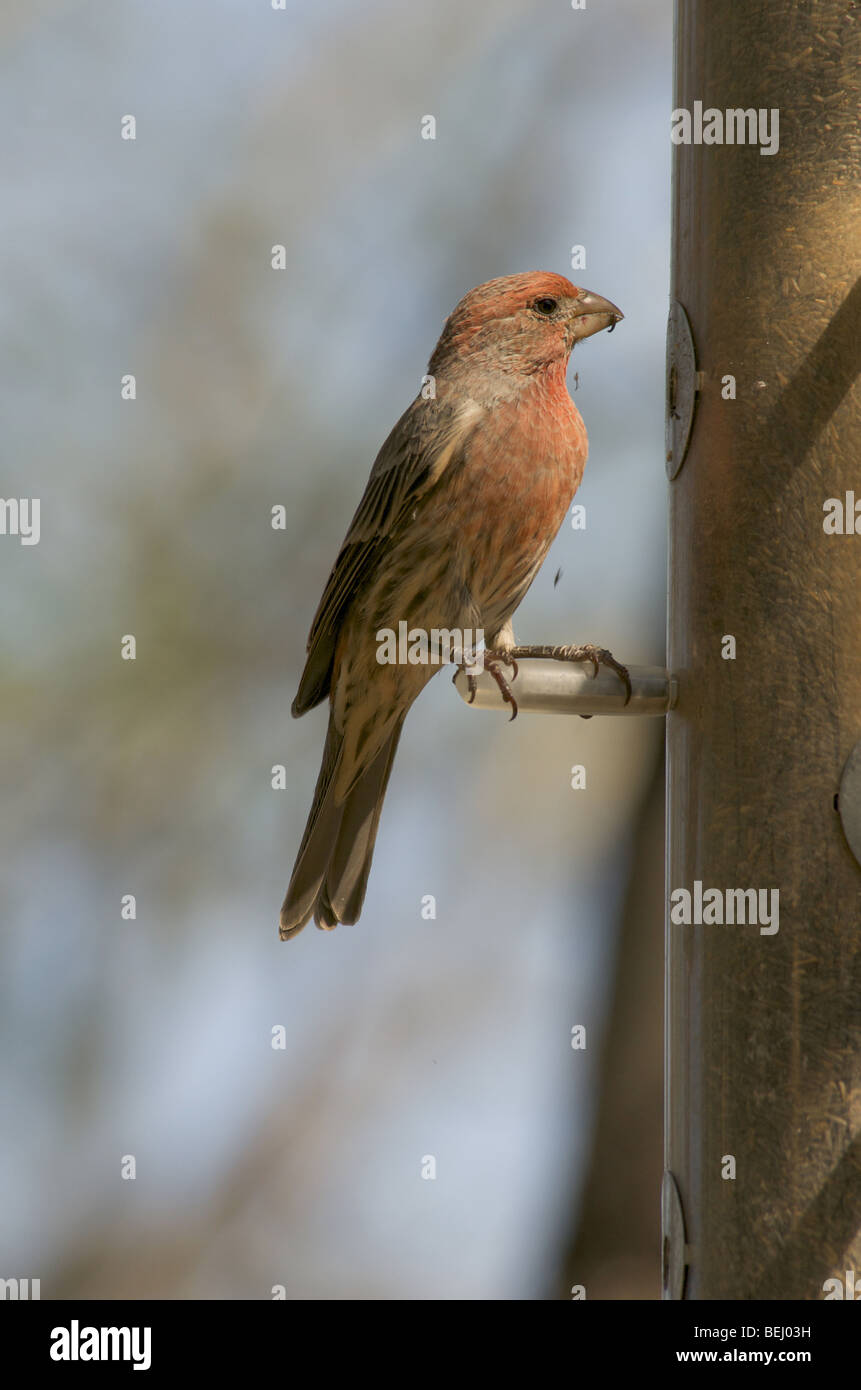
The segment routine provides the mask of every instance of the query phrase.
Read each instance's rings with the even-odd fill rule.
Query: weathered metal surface
[[[861,871],[844,835],[835,800],[844,766],[861,733],[861,534],[827,534],[823,507],[859,485],[861,414],[857,376],[861,359],[861,126],[861,8],[843,1],[687,0],[677,6],[675,107],[779,111],[779,150],[762,155],[757,144],[675,145],[672,298],[685,305],[696,345],[701,385],[685,463],[670,487],[670,598],[667,663],[679,680],[678,703],[668,718],[668,889],[778,889],[780,930],[764,935],[756,925],[667,924],[667,1166],[678,1184],[691,1250],[684,1297],[821,1299],[826,1278],[861,1268]]]

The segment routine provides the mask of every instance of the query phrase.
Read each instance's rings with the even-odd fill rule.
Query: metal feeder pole
[[[672,306],[668,347],[670,518],[668,662],[678,681],[678,701],[668,720],[668,890],[779,890],[779,927],[667,923],[666,1172],[664,1186],[664,1297],[698,1299],[820,1299],[861,1278],[861,865],[861,468],[861,124],[861,6],[841,0],[678,0],[676,12],[674,109],[703,112],[751,109],[757,113],[754,143],[675,144]],[[766,134],[779,112],[779,149],[760,154],[762,110]],[[842,532],[827,530],[828,516],[842,521]]]

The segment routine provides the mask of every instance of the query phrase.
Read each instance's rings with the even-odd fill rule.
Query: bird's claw
[[[512,711],[509,722],[517,717],[518,707],[507,678],[501,669],[503,665],[512,669],[511,680],[516,679],[519,670],[518,663],[512,654],[504,649],[493,649],[484,651],[484,669],[488,671],[496,682],[505,703],[511,705]]]
[[[593,668],[593,678],[596,678],[602,665],[606,666],[615,671],[625,687],[626,693],[625,704],[627,705],[632,695],[632,685],[628,668],[614,658],[609,650],[598,647],[593,644],[585,644],[578,647],[563,648],[559,651],[568,653],[557,659],[576,661],[586,660],[591,661]]]
[[[606,665],[616,672],[625,687],[626,693],[625,705],[630,701],[632,694],[632,685],[628,669],[616,660],[608,650],[592,644],[583,645],[518,647],[513,650],[521,657],[532,657],[576,663],[587,661],[592,663],[593,677],[597,677],[601,665]]]
[[[474,703],[477,686],[477,678],[466,665],[461,664],[456,667],[452,678],[452,683],[456,685],[458,676],[462,671],[466,677],[469,694],[467,702],[470,705]]]
[[[502,669],[503,665],[512,669],[511,680],[516,679],[519,669],[517,660],[508,652],[503,649],[486,650],[477,660],[496,682],[505,703],[511,706],[512,710],[510,721],[517,717],[518,707],[507,678]],[[469,693],[467,703],[473,704],[477,687],[477,678],[466,664],[457,667],[453,677],[453,684],[462,670],[465,674]]]

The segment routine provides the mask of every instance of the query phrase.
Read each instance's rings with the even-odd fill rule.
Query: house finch
[[[602,648],[515,648],[510,620],[541,565],[579,485],[587,455],[587,431],[566,387],[566,368],[574,343],[620,321],[622,313],[611,303],[552,273],[534,272],[492,280],[467,293],[448,318],[427,370],[436,391],[419,393],[384,442],[325,589],[310,631],[307,660],[291,713],[298,717],[329,696],[330,712],[324,754],[311,810],[281,913],[280,934],[284,940],[298,932],[312,915],[323,929],[357,921],[363,903],[383,798],[406,712],[437,668],[434,664],[379,664],[377,632],[405,621],[410,629],[483,630],[487,637],[484,663],[517,713],[508,679],[516,674],[516,656],[532,654],[609,663],[627,680],[627,673]]]

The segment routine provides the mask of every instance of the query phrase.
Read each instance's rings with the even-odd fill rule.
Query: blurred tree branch
[[[636,822],[629,877],[622,913],[614,993],[605,1036],[594,1144],[580,1207],[564,1258],[556,1297],[569,1298],[572,1285],[583,1284],[589,1299],[660,1299],[660,1192],[662,1169],[663,1057],[664,798],[664,740],[658,746],[654,770]]]

